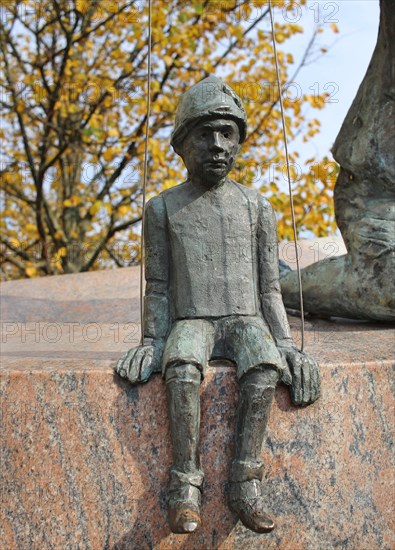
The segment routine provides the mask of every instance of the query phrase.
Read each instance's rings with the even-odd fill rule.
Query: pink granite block
[[[21,370],[13,359],[7,361],[1,384],[3,436],[2,449],[2,538],[10,549],[77,548],[191,548],[243,548],[322,549],[335,547],[381,549],[394,547],[394,474],[391,468],[394,416],[390,365],[367,366],[362,364],[333,366],[323,369],[323,397],[318,403],[308,409],[297,409],[291,405],[285,388],[278,389],[262,454],[266,466],[263,486],[269,509],[277,519],[277,529],[269,535],[256,535],[240,525],[227,507],[225,493],[233,444],[232,440],[237,389],[234,368],[222,366],[211,368],[202,388],[202,418],[201,445],[202,465],[206,473],[202,512],[204,525],[198,533],[188,536],[170,534],[166,518],[166,487],[171,459],[170,438],[163,381],[158,375],[147,385],[134,388],[113,375],[110,362],[92,363],[82,370],[75,360],[28,361]]]

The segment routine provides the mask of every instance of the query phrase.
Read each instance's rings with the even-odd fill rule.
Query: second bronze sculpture
[[[173,147],[183,160],[189,174],[185,182],[162,193],[148,202],[145,213],[146,282],[144,328],[145,345],[130,350],[118,362],[116,372],[134,384],[147,381],[153,372],[162,372],[166,382],[173,451],[173,464],[170,474],[168,509],[170,529],[176,533],[193,533],[201,524],[200,506],[203,475],[199,460],[200,400],[199,390],[209,359],[225,359],[235,363],[239,385],[239,398],[236,417],[234,454],[230,474],[229,505],[247,528],[259,533],[270,532],[275,524],[267,514],[267,504],[261,494],[262,467],[261,450],[270,409],[276,386],[281,381],[289,386],[293,403],[305,407],[319,397],[319,371],[317,363],[305,353],[298,350],[292,340],[279,284],[277,231],[274,213],[270,203],[257,192],[228,178],[247,131],[246,114],[240,99],[231,88],[212,75],[196,84],[181,97],[171,141]]]

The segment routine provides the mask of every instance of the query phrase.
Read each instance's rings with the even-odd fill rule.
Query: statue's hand
[[[161,361],[163,349],[163,343],[155,341],[149,345],[139,346],[130,350],[123,355],[116,365],[115,370],[120,376],[127,379],[133,384],[142,383],[147,382],[152,374],[156,372],[161,372]]]
[[[307,353],[298,351],[296,348],[291,347],[287,348],[279,348],[282,353],[285,357],[289,366],[292,376],[292,383],[290,389],[291,398],[294,405],[301,406],[306,406],[316,401],[320,394],[320,375],[318,363],[310,356]]]

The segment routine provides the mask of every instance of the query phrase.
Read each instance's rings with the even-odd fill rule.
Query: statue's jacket
[[[146,283],[144,336],[157,340],[166,340],[174,322],[189,319],[214,319],[236,316],[260,317],[264,320],[272,341],[271,361],[281,369],[286,368],[275,347],[275,343],[282,344],[292,341],[279,286],[277,230],[275,217],[271,204],[255,190],[228,179],[210,190],[197,188],[189,181],[165,191],[147,203],[144,222],[146,266],[145,271]]]

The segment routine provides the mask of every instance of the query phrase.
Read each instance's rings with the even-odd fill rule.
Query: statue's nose
[[[215,152],[224,150],[220,134],[219,132],[214,132],[212,136],[212,140],[210,146],[210,150]]]

